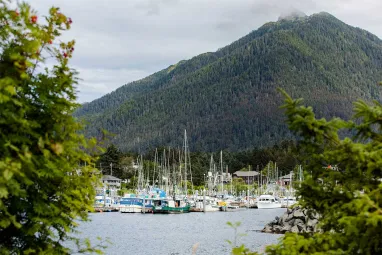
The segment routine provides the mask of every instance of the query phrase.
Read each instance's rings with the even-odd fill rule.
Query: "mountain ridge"
[[[75,116],[90,123],[86,129],[86,135],[100,137],[102,127],[118,135],[112,140],[123,150],[143,150],[158,146],[181,146],[183,129],[187,129],[190,136],[190,145],[193,150],[213,150],[222,149],[239,150],[270,145],[292,137],[283,121],[282,111],[278,108],[282,99],[275,89],[280,86],[294,97],[304,97],[316,107],[318,115],[324,117],[350,117],[351,102],[360,97],[366,99],[378,98],[377,80],[382,80],[382,43],[379,38],[363,29],[351,27],[330,14],[323,12],[295,20],[281,20],[277,22],[269,22],[236,41],[214,52],[203,53],[188,60],[182,60],[177,63],[140,80],[127,84],[108,94],[85,105],[75,112]]]

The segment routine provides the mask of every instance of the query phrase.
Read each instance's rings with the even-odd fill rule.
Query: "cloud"
[[[269,21],[276,21],[281,14],[296,9],[308,14],[324,11],[331,13],[348,24],[366,29],[378,36],[382,36],[382,29],[379,25],[382,21],[382,17],[379,12],[382,8],[382,1],[378,0],[241,0],[234,1],[230,0],[117,0],[110,1],[99,0],[29,0],[32,6],[41,14],[46,14],[52,5],[61,7],[61,11],[73,19],[72,30],[63,36],[63,40],[76,39],[76,44],[74,57],[70,63],[80,71],[81,82],[78,87],[79,102],[89,101],[99,97],[134,79],[138,79],[167,67],[180,61],[208,51],[214,51],[229,44]]]
[[[78,96],[78,100],[80,103],[89,102],[116,89],[121,86],[128,83],[136,80],[141,79],[151,74],[143,70],[123,69],[97,69],[85,68],[77,67],[76,69],[80,74],[81,80],[77,86]]]

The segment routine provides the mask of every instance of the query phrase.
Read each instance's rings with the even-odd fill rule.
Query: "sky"
[[[324,11],[328,12],[348,24],[365,29],[382,38],[382,14],[382,0],[31,0],[27,0],[40,15],[46,15],[51,6],[60,7],[62,12],[73,20],[72,29],[63,35],[62,40],[76,39],[74,56],[70,63],[79,73],[80,82],[77,86],[78,102],[82,103],[91,101],[111,92],[119,87],[132,81],[140,79],[178,62],[206,52],[214,51],[229,44],[256,29],[267,22],[277,20],[279,16],[294,10],[300,10],[308,15]]]

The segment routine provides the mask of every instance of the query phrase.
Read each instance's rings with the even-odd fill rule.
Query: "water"
[[[241,225],[238,229],[238,234],[246,234],[242,237],[238,237],[237,244],[244,244],[253,251],[263,251],[265,246],[276,242],[282,235],[267,234],[258,232],[263,228],[265,224],[272,220],[277,216],[281,216],[286,209],[250,209],[242,211],[229,212],[190,213],[174,215],[142,214],[138,213],[132,214],[123,214],[118,212],[102,213],[96,213],[89,215],[92,221],[81,223],[78,230],[81,231],[81,236],[90,238],[93,244],[97,244],[97,237],[104,239],[108,238],[112,242],[105,251],[105,254],[164,254],[175,255],[192,254],[193,246],[197,244],[196,254],[230,254],[231,247],[225,240],[234,240],[234,230],[226,224],[227,221],[236,222],[240,221]]]

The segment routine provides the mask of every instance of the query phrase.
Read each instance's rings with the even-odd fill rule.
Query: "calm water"
[[[235,222],[239,221],[243,224],[238,228],[238,234],[243,233],[247,235],[238,238],[238,244],[244,244],[252,250],[262,251],[265,246],[276,242],[280,235],[266,234],[257,232],[263,228],[265,224],[272,220],[277,216],[281,216],[286,209],[250,209],[236,212],[224,212],[192,213],[176,215],[131,214],[122,214],[118,212],[104,213],[97,213],[91,214],[92,222],[81,223],[79,230],[82,236],[91,238],[92,244],[97,243],[96,237],[107,238],[112,242],[105,251],[106,254],[169,254],[175,255],[192,254],[192,248],[195,244],[199,244],[195,254],[229,254],[231,250],[229,244],[225,240],[234,240],[234,230],[225,224],[228,221]]]

